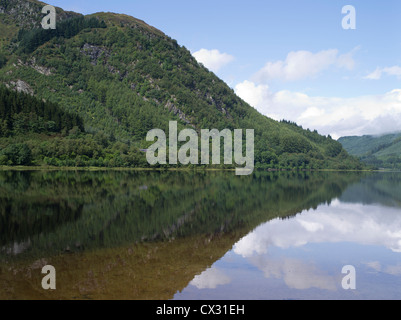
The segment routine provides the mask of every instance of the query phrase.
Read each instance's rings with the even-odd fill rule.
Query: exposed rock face
[[[104,54],[105,57],[109,57],[110,55],[105,48],[104,48],[86,43],[85,43],[81,51],[81,53],[82,53],[90,57],[92,66],[97,64],[100,57]]]
[[[38,72],[44,75],[48,76],[52,74],[50,69],[42,66],[36,65],[31,66]]]
[[[190,125],[191,123],[191,122],[188,118],[185,113],[184,113],[178,108],[170,101],[169,100],[165,106],[165,108],[166,108],[172,113],[177,116],[185,123]]]
[[[13,17],[14,21],[21,27],[26,28],[35,28],[35,27],[39,28],[42,17],[41,10],[41,6],[37,3],[25,1],[8,0],[10,1],[0,1],[0,12],[5,13]]]
[[[52,75],[52,70],[49,68],[42,66],[41,66],[36,63],[36,59],[34,56],[29,62],[25,63],[23,63],[19,58],[18,63],[18,64],[22,66],[27,66],[32,68],[41,74],[48,76]]]
[[[20,80],[15,81],[17,82],[12,81],[10,82],[11,88],[19,92],[21,92],[32,95],[33,97],[34,93],[34,92],[30,85],[24,81]]]
[[[38,1],[32,1],[10,0],[4,1],[0,1],[0,13],[5,13],[13,18],[14,23],[18,24],[20,28],[40,28],[42,19],[45,15],[41,12],[45,4]],[[64,11],[60,8],[56,8],[57,16],[57,22],[74,16],[80,16],[77,13]]]

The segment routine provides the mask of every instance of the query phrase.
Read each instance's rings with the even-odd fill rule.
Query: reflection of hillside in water
[[[361,181],[347,188],[341,197],[328,204],[322,204],[315,210],[305,210],[290,219],[274,219],[262,224],[240,239],[224,257],[205,271],[197,275],[183,291],[175,295],[175,299],[199,298],[204,299],[237,298],[246,297],[274,299],[304,298],[321,299],[352,299],[357,296],[344,292],[341,286],[342,276],[340,272],[346,261],[358,269],[358,297],[366,299],[399,299],[399,288],[401,269],[398,256],[401,252],[401,215],[399,199],[399,182],[400,174],[372,174],[364,177]],[[275,293],[266,292],[266,288],[277,286],[277,282],[281,284]],[[362,198],[363,190],[367,190],[370,199]],[[258,272],[249,272],[255,267]],[[246,283],[240,281],[245,277]]]
[[[391,207],[401,207],[401,173],[397,172],[393,173],[390,172],[386,173],[374,173],[367,175],[358,182],[349,186],[344,192],[340,198],[342,202],[367,204],[379,204]]]
[[[2,236],[3,250],[0,256],[3,261],[14,261],[19,270],[13,278],[15,285],[34,280],[34,269],[43,262],[53,263],[60,275],[58,282],[67,281],[64,286],[72,289],[63,293],[68,296],[74,292],[81,297],[85,292],[94,297],[107,297],[119,287],[138,287],[138,293],[124,293],[129,299],[152,299],[152,292],[163,299],[172,298],[175,292],[185,287],[192,279],[222,257],[239,240],[263,222],[279,217],[288,217],[339,197],[349,184],[360,180],[361,174],[325,173],[257,173],[251,177],[237,177],[229,173],[129,172],[31,172],[18,172],[10,179],[10,173],[0,173],[1,198],[8,201],[7,209],[1,207],[1,219],[6,222]],[[41,217],[35,206],[26,205],[29,200],[34,204],[45,194],[48,199],[64,204],[64,208],[71,208],[71,212],[55,209],[54,203],[49,201],[49,207],[41,209],[47,218]],[[6,253],[15,245],[16,240],[28,244],[23,254],[13,257]],[[16,181],[24,181],[24,185],[18,193],[12,191]],[[19,225],[21,229],[15,228],[7,229],[11,225]],[[32,229],[32,234],[19,231]],[[33,220],[35,228],[30,228]],[[29,175],[25,179],[19,176]],[[56,256],[63,252],[68,254]]]
[[[136,242],[165,240],[199,234],[212,234],[234,230],[239,227],[253,228],[267,220],[277,217],[285,217],[316,206],[341,195],[342,190],[351,182],[359,179],[359,175],[305,173],[259,174],[252,177],[236,177],[226,173],[173,173],[83,172],[79,173],[69,172],[1,172],[0,180],[1,246],[30,240],[33,254],[42,250],[59,253],[68,248],[93,249],[101,247],[113,247]]]

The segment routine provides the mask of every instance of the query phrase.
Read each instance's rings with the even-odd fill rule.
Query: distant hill
[[[43,3],[33,0],[0,0],[0,83],[11,89],[33,95],[39,100],[53,103],[68,113],[75,114],[83,121],[87,149],[83,155],[59,145],[67,145],[68,133],[61,136],[56,147],[42,154],[40,137],[30,135],[21,137],[14,132],[0,139],[0,150],[30,138],[29,147],[38,150],[36,164],[71,165],[75,163],[83,165],[136,167],[146,165],[145,155],[139,151],[150,146],[145,140],[147,131],[158,128],[168,132],[169,121],[178,121],[179,129],[194,128],[198,132],[202,129],[255,129],[255,165],[260,168],[303,169],[359,169],[363,167],[361,162],[347,153],[338,142],[315,131],[307,130],[287,121],[278,122],[262,115],[236,95],[230,87],[196,60],[187,49],[157,29],[136,18],[121,14],[101,13],[85,16],[57,8],[57,30],[43,30],[40,26]],[[99,150],[99,145],[109,149]],[[8,118],[8,127],[13,126]]]
[[[395,133],[379,136],[368,136],[355,137],[357,136],[349,137],[343,137],[338,140],[349,153],[360,158],[364,163],[379,168],[401,169],[401,133]]]

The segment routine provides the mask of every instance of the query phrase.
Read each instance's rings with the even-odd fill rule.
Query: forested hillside
[[[369,165],[379,168],[401,169],[401,133],[396,133],[387,135],[377,136],[347,137],[340,138],[339,141],[349,153],[360,158],[364,162]]]
[[[100,13],[85,17],[57,9],[58,21],[56,30],[39,29],[42,4],[33,0],[0,0],[0,82],[12,89],[33,95],[39,100],[55,104],[69,114],[77,114],[82,121],[85,139],[93,140],[101,149],[89,154],[84,160],[75,151],[65,155],[62,151],[37,158],[37,164],[49,163],[53,165],[89,165],[134,167],[146,165],[144,155],[138,150],[145,149],[150,145],[144,140],[148,131],[157,127],[168,132],[169,120],[179,121],[179,130],[186,128],[205,129],[255,129],[255,161],[259,168],[304,168],[361,169],[362,165],[358,160],[348,154],[337,141],[286,121],[279,123],[260,114],[237,96],[232,89],[214,74],[198,63],[188,50],[160,31],[135,18],[124,15],[109,13]],[[28,138],[19,136],[15,130],[12,135],[1,140],[0,147],[4,148]],[[70,136],[63,133],[59,143]],[[111,145],[116,146],[111,153],[107,150]],[[54,143],[54,137],[47,143]],[[21,21],[30,21],[29,25]],[[38,137],[31,137],[34,142]]]
[[[41,101],[36,98],[24,93],[19,93],[0,86],[0,137],[0,165],[41,165],[64,166],[131,167],[146,166],[146,160],[135,147],[129,148],[127,145],[106,137],[102,131],[93,134],[85,133],[83,121],[77,114],[64,111],[57,104]]]

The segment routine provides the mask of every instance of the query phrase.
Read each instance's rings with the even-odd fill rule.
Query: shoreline
[[[190,171],[227,171],[231,172],[236,170],[235,169],[211,168],[132,168],[116,167],[112,168],[96,167],[65,167],[43,166],[0,166],[0,171],[90,171],[88,172],[102,171],[106,172],[107,171],[177,171],[181,172]],[[255,168],[254,172],[323,172],[373,172],[392,173],[401,172],[401,170],[386,169],[384,170],[371,170],[367,169],[363,170],[355,170],[333,169],[267,169]]]

